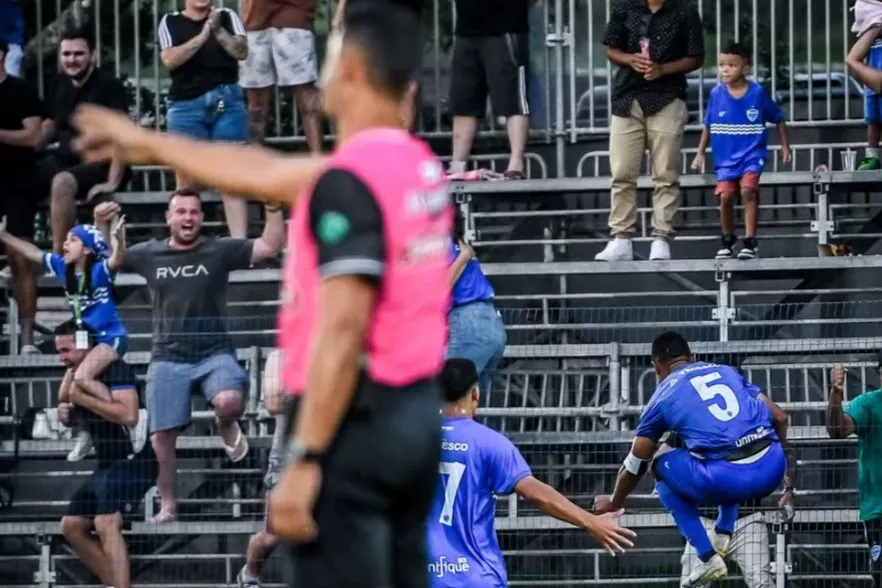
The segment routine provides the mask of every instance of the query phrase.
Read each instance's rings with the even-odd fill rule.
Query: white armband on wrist
[[[637,476],[641,476],[647,471],[649,460],[643,460],[633,455],[630,451],[623,463],[626,470],[633,475]]]

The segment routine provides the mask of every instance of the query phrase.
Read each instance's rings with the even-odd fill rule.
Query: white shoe
[[[714,534],[712,541],[713,547],[718,554],[725,559],[729,554],[731,538],[729,535],[721,534]]]
[[[602,251],[595,256],[595,260],[600,261],[629,261],[633,260],[633,249],[631,239],[616,237],[609,241],[603,251]]]
[[[85,458],[91,451],[93,447],[93,441],[89,431],[81,431],[77,436],[75,446],[67,456],[67,460],[73,462],[79,461]]]
[[[649,259],[653,261],[662,260],[670,260],[671,256],[670,247],[668,241],[662,238],[657,238],[652,242]]]
[[[20,352],[21,355],[40,355],[41,351],[35,345],[29,344],[21,347]]]
[[[136,425],[128,428],[130,439],[132,444],[133,454],[137,454],[141,452],[146,444],[147,438],[148,418],[146,409],[140,409],[138,413],[138,421]]]
[[[261,588],[262,586],[261,582],[259,578],[254,578],[247,574],[247,569],[244,565],[237,576],[237,588]]]
[[[698,559],[690,575],[681,585],[682,588],[697,588],[705,586],[714,581],[721,580],[727,576],[728,570],[724,560],[719,554],[716,554],[706,563]]]

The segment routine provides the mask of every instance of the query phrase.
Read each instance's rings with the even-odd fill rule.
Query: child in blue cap
[[[92,225],[77,225],[70,230],[63,244],[63,254],[42,251],[34,245],[11,235],[6,230],[6,217],[0,221],[0,239],[6,246],[19,252],[35,263],[41,263],[46,270],[62,282],[78,328],[77,347],[91,349],[75,373],[69,370],[64,379],[72,378],[83,392],[107,401],[113,401],[110,392],[106,386],[96,379],[113,361],[122,357],[126,351],[128,336],[119,316],[112,291],[112,286],[125,253],[124,216],[119,216],[111,234],[112,246],[109,251],[106,241],[98,228]]]

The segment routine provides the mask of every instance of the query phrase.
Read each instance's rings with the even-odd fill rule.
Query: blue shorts
[[[168,100],[167,127],[169,132],[197,139],[221,142],[244,143],[248,140],[247,114],[243,90],[237,85],[221,85],[196,98],[185,100]]]
[[[867,94],[865,97],[865,122],[872,124],[877,124],[882,123],[882,95],[876,94]]]
[[[761,457],[749,463],[699,459],[684,449],[678,449],[667,452],[656,458],[654,468],[657,478],[665,482],[672,491],[696,504],[711,505],[715,506],[737,504],[756,498],[762,498],[774,492],[781,482],[786,470],[786,457],[780,443],[774,441]]]
[[[95,336],[95,344],[106,344],[116,351],[117,355],[121,358],[125,355],[128,347],[128,338],[127,334],[119,335],[110,335],[103,333]]]
[[[482,391],[488,391],[491,380],[503,356],[507,340],[506,330],[500,315],[492,302],[486,301],[477,301],[454,307],[449,313],[448,318],[449,337],[445,354],[445,358],[465,358],[473,361],[479,374],[479,386]]]
[[[149,429],[150,433],[186,427],[190,424],[192,403],[191,397],[194,392],[199,392],[209,403],[219,392],[232,390],[240,392],[244,398],[248,391],[249,385],[248,375],[233,355],[229,353],[219,353],[197,363],[162,361],[151,362],[147,371],[146,402],[149,420]]]
[[[141,457],[119,460],[106,468],[96,470],[90,476],[74,493],[70,500],[66,515],[79,517],[90,518],[100,515],[120,513],[125,516],[135,513],[146,492],[155,484],[157,471],[155,459]]]

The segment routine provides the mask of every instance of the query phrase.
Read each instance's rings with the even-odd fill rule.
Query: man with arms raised
[[[339,144],[327,162],[274,154],[261,148],[203,144],[144,131],[106,110],[84,107],[78,122],[85,135],[79,146],[97,158],[123,152],[131,160],[163,162],[196,179],[231,192],[296,205],[288,234],[292,253],[285,262],[279,346],[284,352],[283,382],[286,393],[295,400],[285,469],[270,499],[269,525],[280,538],[298,543],[293,550],[296,584],[319,588],[405,586],[419,588],[427,586],[425,525],[435,487],[440,449],[440,394],[435,379],[440,372],[446,337],[446,314],[449,302],[448,246],[453,217],[441,165],[428,146],[401,128],[401,105],[421,56],[419,24],[412,12],[381,0],[348,9],[337,55],[331,58],[323,76],[324,108],[336,125]]]
[[[139,387],[133,370],[121,360],[116,360],[98,377],[108,392],[102,397],[82,392],[73,380],[66,380],[59,392],[58,414],[61,421],[68,423],[76,415],[85,424],[94,443],[97,466],[91,476],[74,492],[61,525],[63,535],[82,561],[105,585],[117,588],[131,588],[129,553],[122,532],[124,517],[136,511],[147,490],[153,486],[156,474],[156,460],[152,449],[146,441]],[[79,328],[73,320],[59,326],[55,332],[55,345],[63,364],[75,370],[87,356],[89,349],[79,349],[76,341]],[[92,535],[93,528],[98,538]]]
[[[442,412],[442,459],[439,465],[441,477],[437,484],[434,503],[428,523],[430,557],[428,566],[433,588],[494,588],[507,586],[506,566],[497,539],[494,527],[496,496],[515,492],[548,515],[588,531],[611,553],[624,552],[624,547],[633,545],[629,538],[636,534],[617,525],[615,519],[622,511],[596,516],[581,509],[550,486],[536,479],[517,448],[504,436],[474,421],[479,399],[479,375],[473,361],[453,357],[445,362],[441,382],[446,403]]]
[[[191,393],[196,390],[211,404],[218,420],[218,430],[229,458],[235,462],[246,456],[249,446],[236,420],[243,414],[249,379],[238,362],[226,326],[226,292],[230,272],[249,268],[253,264],[275,257],[284,245],[284,222],[279,207],[268,208],[264,233],[257,239],[202,237],[203,211],[198,192],[183,191],[172,194],[165,216],[171,237],[138,244],[127,249],[121,270],[140,274],[146,279],[153,303],[153,349],[147,376],[147,406],[150,417],[151,440],[159,461],[158,487],[162,506],[154,521],[158,523],[173,521],[176,516],[175,471],[175,446],[178,435],[191,421]],[[108,222],[119,209],[115,203],[103,203],[96,208],[96,223],[106,232]]]
[[[787,414],[731,366],[696,361],[685,338],[681,334],[670,331],[660,334],[652,343],[651,358],[660,383],[641,416],[630,452],[620,470],[613,496],[596,498],[595,513],[611,512],[620,509],[650,465],[662,436],[669,432],[675,433],[687,447],[659,453],[651,467],[656,478],[656,492],[683,535],[695,549],[699,558],[689,577],[682,583],[683,587],[704,586],[727,575],[726,557],[741,503],[771,494],[783,480],[789,488],[789,477],[784,476],[787,462],[782,444],[786,441]],[[711,538],[701,523],[699,505],[718,505],[718,515]]]

